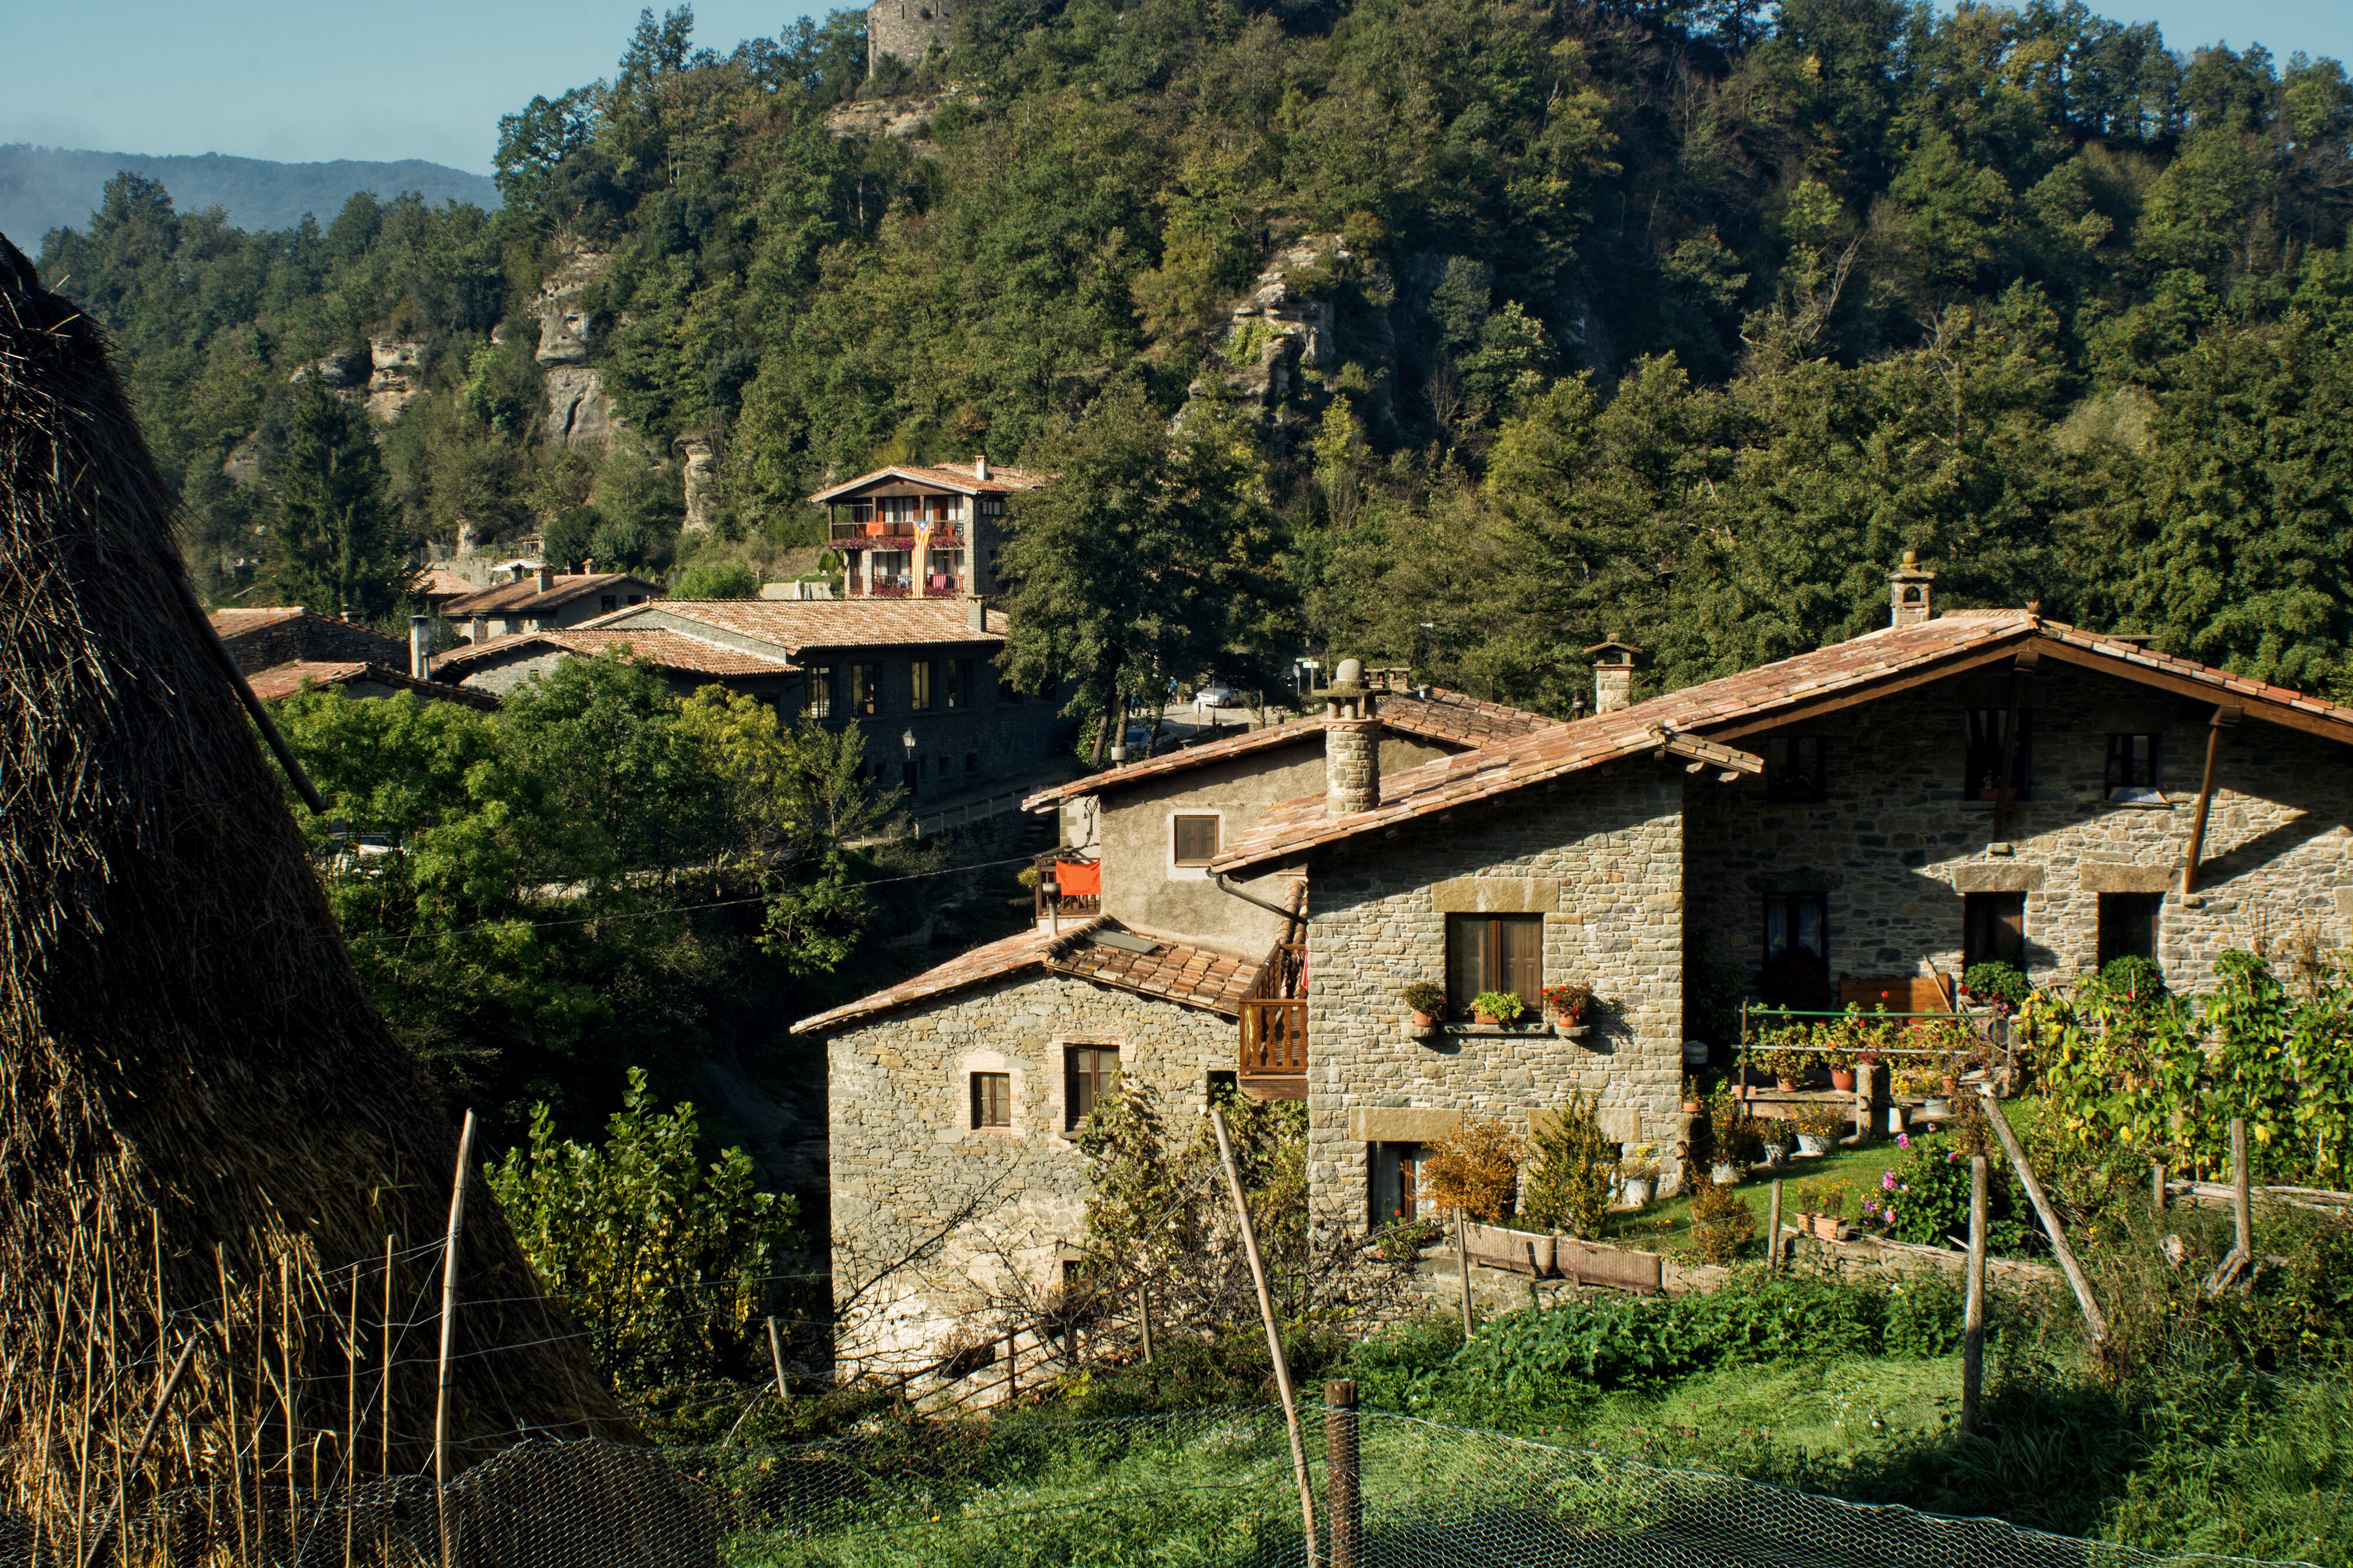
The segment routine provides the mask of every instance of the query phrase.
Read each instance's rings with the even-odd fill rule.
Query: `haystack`
[[[0,1467],[14,1510],[39,1520],[93,1519],[126,1482],[133,1500],[190,1483],[261,1500],[338,1480],[430,1470],[439,1318],[438,1240],[447,1222],[458,1141],[448,1110],[364,995],[275,773],[186,605],[172,530],[174,510],[93,329],[0,238]],[[477,1182],[466,1206],[450,1429],[460,1465],[533,1434],[630,1437],[628,1423],[583,1358],[561,1304],[543,1300],[501,1212]],[[167,1364],[191,1334],[200,1346],[138,1476],[122,1474]]]

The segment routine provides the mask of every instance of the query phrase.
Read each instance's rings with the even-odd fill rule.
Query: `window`
[[[2157,935],[2162,895],[2150,893],[2101,893],[2098,903],[2097,961],[2101,967],[2120,957],[2136,956],[2154,961],[2157,956]]]
[[[950,755],[943,753],[936,758],[936,777],[942,782],[946,782],[951,776],[952,759]]]
[[[1020,703],[1023,700],[1023,695],[1010,680],[1000,680],[997,689],[999,704],[1013,705]]]
[[[1173,818],[1175,864],[1181,867],[1206,865],[1216,857],[1219,846],[1219,819],[1213,816],[1178,816]]]
[[[1964,894],[1963,967],[1997,959],[2024,969],[2023,916],[2025,898],[2024,892],[1984,892]]]
[[[1066,1130],[1076,1130],[1100,1101],[1114,1092],[1119,1074],[1119,1053],[1115,1047],[1071,1047],[1066,1052]]]
[[[1485,991],[1515,992],[1532,1011],[1537,1007],[1542,988],[1542,916],[1520,913],[1516,915],[1449,915],[1447,921],[1447,979],[1449,1005],[1459,1013],[1468,1013],[1473,997]]]
[[[833,712],[833,669],[829,667],[814,667],[807,671],[806,678],[807,711],[812,718],[829,719]]]
[[[1213,1107],[1221,1106],[1230,1102],[1239,1096],[1239,1073],[1233,1070],[1213,1070],[1207,1072],[1206,1084],[1206,1105]]]
[[[928,710],[932,705],[933,667],[928,660],[914,660],[910,663],[910,710],[916,711]]]
[[[631,594],[627,596],[627,603],[632,606],[643,604],[645,595],[638,594]]]
[[[1804,1008],[1827,1006],[1831,996],[1827,949],[1827,896],[1817,891],[1766,894],[1763,904],[1765,959],[1759,981],[1761,998],[1769,1005]]]
[[[878,710],[878,666],[870,662],[850,665],[850,710],[854,715],[873,716]]]
[[[2131,803],[2148,804],[2162,803],[2158,782],[2158,736],[2152,733],[2109,735],[2105,783],[2105,794],[2108,799]]]
[[[944,662],[942,670],[944,705],[947,710],[957,710],[966,707],[966,679],[967,659],[953,658]]]
[[[1817,736],[1768,737],[1765,744],[1767,795],[1770,801],[1820,801],[1825,797],[1825,784],[1822,765],[1822,740]]]
[[[604,611],[612,611],[617,607],[617,596],[613,595],[601,595],[600,599],[600,609]]]
[[[1012,1126],[1010,1073],[994,1072],[976,1072],[971,1075],[971,1126],[976,1129]]]
[[[2006,709],[1974,709],[1967,710],[1968,724],[1963,792],[1965,799],[1991,801],[1997,798],[2008,713]],[[2012,763],[2010,796],[2015,800],[2027,800],[2031,726],[2030,710],[2021,707],[2018,741]]]
[[[965,769],[967,776],[975,776],[980,772],[979,754],[976,752],[966,752],[965,758]]]
[[[1410,1143],[1375,1143],[1368,1146],[1369,1184],[1371,1205],[1370,1224],[1374,1228],[1418,1218],[1420,1146]]]

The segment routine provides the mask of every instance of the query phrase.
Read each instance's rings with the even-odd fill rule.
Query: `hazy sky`
[[[360,5],[346,0],[79,0],[45,26],[34,26],[34,0],[0,1],[0,140],[154,154],[220,153],[289,161],[423,158],[485,174],[491,170],[498,119],[539,93],[554,93],[610,72],[635,20],[638,0],[418,0]],[[2157,20],[2172,47],[2261,42],[2283,59],[2294,51],[2353,58],[2353,0],[2093,0],[2093,10],[2124,20]],[[697,39],[723,48],[754,34],[772,34],[805,12],[786,8],[791,0],[699,0]]]

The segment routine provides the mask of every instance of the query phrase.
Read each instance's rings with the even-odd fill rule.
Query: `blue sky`
[[[16,39],[0,53],[0,140],[155,154],[220,153],[287,161],[422,158],[481,173],[490,172],[498,119],[539,93],[553,93],[609,73],[633,25],[639,0],[405,0],[401,5],[320,0],[79,0],[50,26],[34,26],[34,0],[0,0],[0,36]],[[2177,50],[2219,41],[2240,47],[2260,41],[2283,59],[2294,51],[2353,58],[2353,0],[2094,0],[2093,9],[2122,20],[2156,20]],[[699,41],[723,47],[747,36],[774,33],[805,12],[786,8],[790,0],[701,0],[695,6]]]

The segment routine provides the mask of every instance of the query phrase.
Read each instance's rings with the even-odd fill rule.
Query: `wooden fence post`
[[[1155,1355],[1155,1350],[1148,1284],[1138,1284],[1137,1294],[1142,1354],[1145,1364],[1151,1364]]]
[[[1354,1380],[1332,1380],[1325,1387],[1327,1465],[1326,1502],[1331,1568],[1357,1568],[1362,1518],[1356,1386]]]
[[[1768,1226],[1767,1264],[1768,1271],[1778,1271],[1780,1258],[1783,1193],[1783,1181],[1779,1177],[1771,1182]]]
[[[2161,1163],[2152,1162],[2150,1167],[2152,1207],[2155,1212],[2163,1213],[2168,1205],[2167,1179],[2167,1167]]]
[[[1312,1484],[1287,1360],[1271,1303],[1271,1299],[1245,1194],[1221,1109],[1213,1107],[1210,1114],[1255,1287],[1277,1385],[1284,1411],[1302,1512],[1302,1523],[1309,1568],[1314,1568],[1318,1558],[1316,1529]]]
[[[2093,1296],[2089,1283],[2065,1238],[2064,1229],[2049,1203],[2000,1106],[1987,1087],[1978,1086],[1985,1114],[2045,1228],[2058,1261],[2083,1312],[2095,1354],[2104,1350],[2109,1334],[2108,1326]]]
[[[453,1350],[456,1294],[465,1194],[476,1123],[474,1113],[469,1109],[462,1125],[445,1248],[442,1317],[437,1383],[434,1447],[435,1495],[440,1568],[451,1568],[452,1552],[447,1500],[447,1432],[449,1365]]]
[[[2232,1198],[2234,1226],[2234,1247],[2205,1283],[2205,1293],[2211,1297],[2219,1293],[2253,1265],[2252,1196],[2244,1118],[2233,1118],[2231,1124]]]
[[[1974,1433],[1978,1423],[1983,1368],[1986,1262],[1986,1214],[1988,1163],[1985,1155],[1972,1156],[1970,1209],[1959,1429],[1964,1436]]]
[[[766,1321],[766,1333],[772,1355],[772,1362],[777,1395],[781,1404],[788,1398],[786,1375],[781,1352],[781,1343],[776,1318],[771,1314]]]
[[[1458,1207],[1456,1214],[1456,1236],[1460,1266],[1460,1311],[1462,1333],[1467,1343],[1474,1331],[1471,1268],[1467,1245],[1467,1228],[1463,1211]]]

